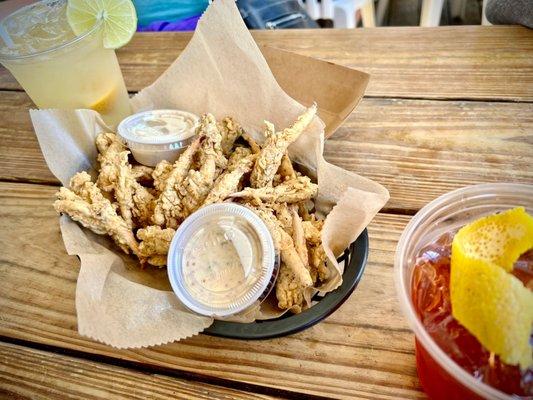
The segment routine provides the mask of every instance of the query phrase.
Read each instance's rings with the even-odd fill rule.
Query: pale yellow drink
[[[66,16],[66,0],[46,0],[21,9],[10,15],[0,22],[0,61],[10,71],[39,108],[90,108],[99,111],[107,124],[114,126],[131,113],[128,96],[118,62],[114,50],[103,48],[103,25],[100,20],[88,31],[77,37],[68,24]]]

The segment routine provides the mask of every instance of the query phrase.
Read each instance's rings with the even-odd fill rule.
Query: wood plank
[[[202,335],[168,345],[136,350],[117,350],[82,337],[77,333],[74,297],[79,264],[77,258],[66,255],[59,233],[58,220],[51,205],[55,188],[33,184],[0,183],[0,217],[6,229],[0,230],[0,242],[4,245],[0,257],[0,307],[2,314],[0,321],[0,335],[76,350],[167,368],[297,392],[339,398],[382,399],[423,398],[416,375],[413,336],[400,312],[396,299],[392,277],[395,246],[400,233],[409,217],[382,213],[370,226],[370,257],[366,272],[358,288],[342,307],[325,321],[303,332],[287,337],[261,341],[243,341],[218,338]]]
[[[365,99],[357,110],[326,143],[325,156],[331,162],[343,168],[356,172],[379,182],[389,189],[391,198],[386,207],[392,209],[416,211],[432,200],[449,191],[472,184],[506,182],[533,184],[533,104],[521,103],[422,101],[387,99]]]
[[[389,27],[343,30],[304,30],[256,31],[252,33],[258,43],[280,48],[362,70],[372,75],[366,94],[371,96],[428,98],[533,100],[533,35],[528,28],[499,26],[450,26],[434,28],[404,27]],[[129,44],[117,52],[129,91],[138,91],[154,81],[182,51],[190,39],[191,33],[137,33]],[[3,67],[0,71],[0,89],[21,89],[10,75]]]
[[[519,103],[445,101],[365,98],[339,130],[326,142],[325,155],[328,161],[377,181],[389,188],[392,197],[386,208],[415,211],[431,200],[448,191],[471,184],[493,182],[508,182],[533,183],[533,112],[533,103]],[[31,103],[25,94],[13,92],[0,92],[0,118],[4,123],[0,130],[0,179],[9,180],[58,183],[45,164],[33,131],[27,110]]]
[[[82,400],[112,398],[119,399],[190,399],[274,399],[274,397],[256,394],[209,384],[155,374],[149,374],[101,363],[66,356],[58,354],[0,342],[0,397],[12,399],[78,399]]]

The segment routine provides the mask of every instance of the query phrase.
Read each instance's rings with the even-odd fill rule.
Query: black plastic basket
[[[337,261],[345,263],[342,285],[335,290],[326,294],[321,298],[318,293],[313,299],[319,302],[314,306],[298,314],[292,314],[288,313],[276,319],[257,321],[250,323],[241,323],[221,321],[216,321],[202,333],[210,335],[229,338],[253,340],[274,338],[289,335],[311,327],[331,314],[344,303],[357,286],[363,274],[366,265],[368,254],[368,233],[366,228]]]

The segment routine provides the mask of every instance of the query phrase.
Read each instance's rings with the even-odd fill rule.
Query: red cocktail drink
[[[453,233],[446,233],[435,242],[421,249],[417,259],[412,278],[412,300],[417,314],[426,330],[439,347],[454,361],[475,378],[505,393],[526,397],[533,396],[533,369],[521,371],[519,367],[507,365],[484,348],[474,336],[453,317],[450,298],[450,261]],[[417,343],[417,365],[421,382],[426,392],[433,398],[440,399],[450,398],[449,394],[442,396],[447,391],[451,391],[459,398],[474,397],[473,393],[453,379],[433,360],[428,352],[421,345]],[[529,251],[520,258],[512,272],[527,287],[533,285],[533,251]],[[441,386],[446,386],[445,392]]]
[[[460,228],[481,217],[520,206],[525,207],[530,214],[533,210],[533,186],[506,184],[490,184],[473,186],[448,193],[424,207],[409,223],[399,241],[395,262],[396,284],[401,306],[415,334],[417,370],[421,384],[431,399],[515,399],[519,396],[526,398],[533,396],[533,373],[531,369],[521,371],[518,366],[506,365],[484,348],[475,337],[452,316],[449,287],[450,283],[450,265],[451,243],[453,236]],[[528,251],[518,260],[512,273],[531,289],[533,284],[533,251]]]

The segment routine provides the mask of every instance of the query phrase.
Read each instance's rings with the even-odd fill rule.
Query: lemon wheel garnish
[[[131,0],[68,0],[67,5],[67,19],[70,26],[76,35],[80,35],[86,32],[94,26],[98,19],[102,19],[104,24],[103,31],[103,43],[105,48],[116,49],[123,46],[129,42],[136,30],[137,26],[137,17],[134,5]]]
[[[508,211],[482,218],[464,227],[455,235],[452,245],[450,291],[453,316],[475,336],[486,349],[498,355],[508,365],[519,365],[523,368],[533,365],[532,349],[529,342],[533,321],[533,293],[518,279],[509,272],[520,255],[533,247],[533,218],[525,212],[524,208],[520,207]]]

